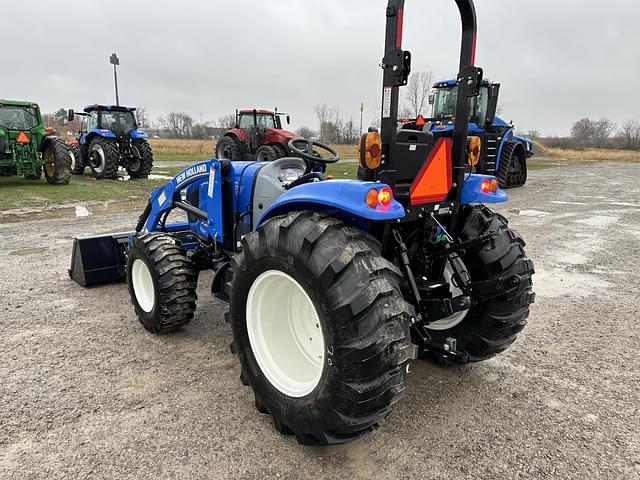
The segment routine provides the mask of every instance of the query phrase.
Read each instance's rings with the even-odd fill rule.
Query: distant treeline
[[[536,130],[526,133],[530,138],[541,141],[545,146],[553,148],[578,149],[593,148],[610,148],[640,151],[640,120],[630,118],[619,126],[608,118],[604,117],[598,120],[583,118],[572,124],[571,135],[566,137],[554,136],[542,137]]]

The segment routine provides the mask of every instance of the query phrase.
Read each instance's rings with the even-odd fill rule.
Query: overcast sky
[[[365,102],[365,125],[376,117],[381,95],[381,71],[378,67],[383,53],[386,0],[139,0],[99,2],[92,0],[35,0],[31,2],[3,1],[0,34],[3,51],[0,78],[0,98],[29,99],[39,102],[45,111],[114,101],[112,69],[107,60],[113,51],[120,56],[119,80],[121,104],[145,106],[152,118],[170,111],[184,111],[198,119],[213,120],[240,107],[277,107],[292,114],[292,128],[304,125],[317,128],[312,105],[323,102],[358,120],[360,102]],[[640,118],[640,0],[476,0],[479,28],[477,64],[485,69],[485,76],[502,84],[501,99],[504,119],[513,120],[521,131],[535,129],[547,134],[568,134],[572,122],[579,118],[607,116],[619,123],[628,118]],[[454,0],[406,0],[404,48],[412,51],[414,72],[431,70],[438,79],[452,77],[457,69],[460,27]]]

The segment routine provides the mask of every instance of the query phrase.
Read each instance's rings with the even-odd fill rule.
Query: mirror
[[[435,101],[435,93],[430,93],[428,97],[428,103],[431,105],[433,105]]]
[[[68,112],[67,120],[70,122],[73,122],[75,117],[75,113],[73,109],[69,109]]]
[[[289,125],[290,123],[290,117],[288,114],[286,117],[287,124]]]

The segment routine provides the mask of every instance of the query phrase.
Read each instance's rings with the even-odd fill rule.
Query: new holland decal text
[[[201,164],[189,168],[185,170],[179,174],[175,177],[176,185],[179,185],[184,182],[196,176],[201,176],[207,174],[207,164]]]

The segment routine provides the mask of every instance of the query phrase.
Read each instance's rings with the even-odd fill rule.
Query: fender
[[[506,141],[511,141],[514,132],[514,128],[510,128],[504,132],[502,136],[503,137],[498,148],[496,156],[496,172],[499,171],[501,158],[504,145]]]
[[[140,140],[148,138],[148,134],[140,130],[135,129],[130,131],[129,135],[131,139],[135,140],[140,139]]]
[[[465,179],[460,201],[462,205],[469,204],[476,204],[497,203],[506,202],[508,198],[507,194],[498,187],[495,193],[489,192],[483,192],[481,188],[482,183],[485,179],[491,181],[497,179],[493,176],[476,174],[470,174]]]
[[[256,227],[275,216],[284,214],[288,212],[302,209],[306,210],[342,212],[342,217],[356,222],[369,221],[382,221],[398,219],[405,216],[404,208],[394,198],[386,208],[381,207],[373,208],[368,207],[366,203],[366,194],[374,188],[379,190],[388,185],[383,183],[373,182],[363,182],[355,180],[329,180],[320,182],[310,183],[295,187],[281,195],[264,213],[258,222]]]
[[[513,135],[513,141],[518,142],[523,145],[525,156],[525,158],[528,158],[534,155],[533,147],[533,143],[527,138],[521,136]]]
[[[87,134],[88,135],[94,134],[101,137],[108,138],[116,138],[115,134],[110,130],[106,129],[103,129],[95,128],[88,131]]]
[[[224,134],[225,137],[229,136],[242,143],[246,142],[248,139],[248,137],[246,133],[243,129],[239,128],[233,128]]]

